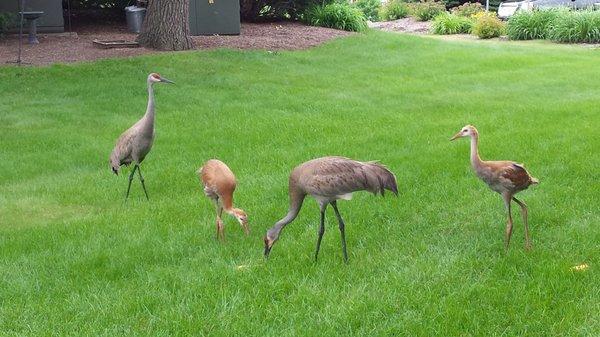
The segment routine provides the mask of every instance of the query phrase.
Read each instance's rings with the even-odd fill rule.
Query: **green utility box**
[[[240,7],[239,0],[190,0],[190,28],[191,34],[195,36],[202,35],[240,35]]]
[[[25,11],[43,11],[44,15],[37,20],[37,28],[38,32],[64,32],[64,24],[62,0],[25,0]],[[20,4],[20,0],[0,0],[0,13],[4,12],[13,13],[16,17],[18,15]],[[28,28],[26,20],[24,23],[24,30],[26,33]],[[12,29],[13,32],[18,31],[18,26],[17,29]]]

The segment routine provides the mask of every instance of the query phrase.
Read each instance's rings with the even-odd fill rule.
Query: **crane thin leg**
[[[336,201],[334,201],[331,203],[334,209],[336,216],[338,220],[341,237],[341,238],[344,260],[345,263],[348,263],[348,259],[347,252],[345,234],[345,225],[343,220],[338,210]]]
[[[222,216],[223,208],[220,203],[218,199],[213,199],[215,200],[216,214],[217,218],[216,222],[217,228],[217,239],[221,241],[224,241],[224,225],[222,221]]]
[[[505,250],[508,250],[513,228],[513,223],[511,211],[511,203],[512,195],[508,194],[503,194],[503,197],[507,211],[508,215],[508,219],[507,224],[505,236]]]
[[[326,206],[321,208],[320,219],[320,225],[318,234],[318,238],[316,247],[315,258],[315,263],[317,260],[319,251],[323,235],[325,231],[325,227],[324,223],[325,219],[325,212]]]
[[[137,165],[135,165],[132,171],[129,176],[128,188],[127,189],[126,195],[126,199],[127,201],[130,191],[131,184],[136,170],[137,169]]]
[[[148,201],[149,199],[148,194],[146,189],[144,181],[145,181],[142,175],[141,171],[141,167],[138,166],[140,165],[136,165],[137,169],[138,167],[138,172],[139,176],[144,192],[147,199]]]
[[[530,238],[529,234],[528,221],[528,212],[527,205],[523,202],[513,197],[512,199],[516,202],[518,203],[521,208],[521,212],[524,224],[525,234],[525,249],[530,251],[532,247]]]

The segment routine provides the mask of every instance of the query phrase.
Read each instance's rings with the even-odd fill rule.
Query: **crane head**
[[[248,222],[248,218],[246,213],[242,209],[236,208],[233,209],[233,214],[234,216],[238,221],[244,230],[246,234],[249,234]]]
[[[153,83],[160,83],[158,82],[174,84],[174,82],[163,77],[161,77],[161,75],[157,73],[151,73],[148,77],[148,82]]]
[[[273,239],[269,238],[268,233],[264,238],[264,254],[265,258],[268,258],[271,250],[276,240],[277,239]]]
[[[457,133],[449,140],[452,141],[456,139],[464,137],[477,135],[477,131],[475,127],[471,125],[466,125]]]

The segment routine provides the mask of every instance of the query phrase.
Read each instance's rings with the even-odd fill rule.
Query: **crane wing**
[[[312,167],[311,174],[306,176],[306,180],[303,185],[307,193],[325,196],[340,196],[357,191],[364,190],[369,191],[375,194],[380,193],[383,195],[385,188],[397,194],[397,188],[395,176],[384,166],[375,162],[361,162],[341,157],[330,157],[325,160],[318,162]]]
[[[502,177],[509,180],[513,184],[514,188],[523,189],[527,188],[530,184],[531,179],[529,174],[526,170],[522,164],[512,163],[512,165],[506,167],[502,173]]]
[[[120,165],[129,165],[132,160],[131,154],[133,149],[133,145],[134,135],[129,131],[132,129],[129,129],[120,136],[110,156],[110,161],[113,172],[117,175]]]

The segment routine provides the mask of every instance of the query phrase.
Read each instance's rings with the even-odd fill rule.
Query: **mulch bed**
[[[55,63],[66,63],[111,58],[128,57],[151,53],[157,53],[161,51],[144,48],[102,49],[95,47],[92,42],[94,39],[103,40],[120,40],[135,41],[136,34],[128,32],[124,24],[119,24],[108,26],[81,26],[74,30],[77,34],[37,34],[40,44],[31,46],[27,44],[27,39],[25,35],[22,56],[23,61],[35,65],[47,65]],[[203,36],[193,37],[197,49],[210,49],[221,48],[244,49],[285,50],[297,50],[313,47],[338,37],[347,36],[352,33],[333,29],[308,26],[292,22],[256,24],[244,23],[241,27],[241,34],[236,36]],[[11,35],[0,40],[0,66],[17,59],[18,47],[18,36]]]
[[[428,34],[430,30],[431,26],[431,22],[425,22],[417,21],[411,17],[400,19],[392,21],[382,22],[375,22],[368,24],[372,28],[377,29],[385,31],[397,32],[401,32],[415,34]]]

